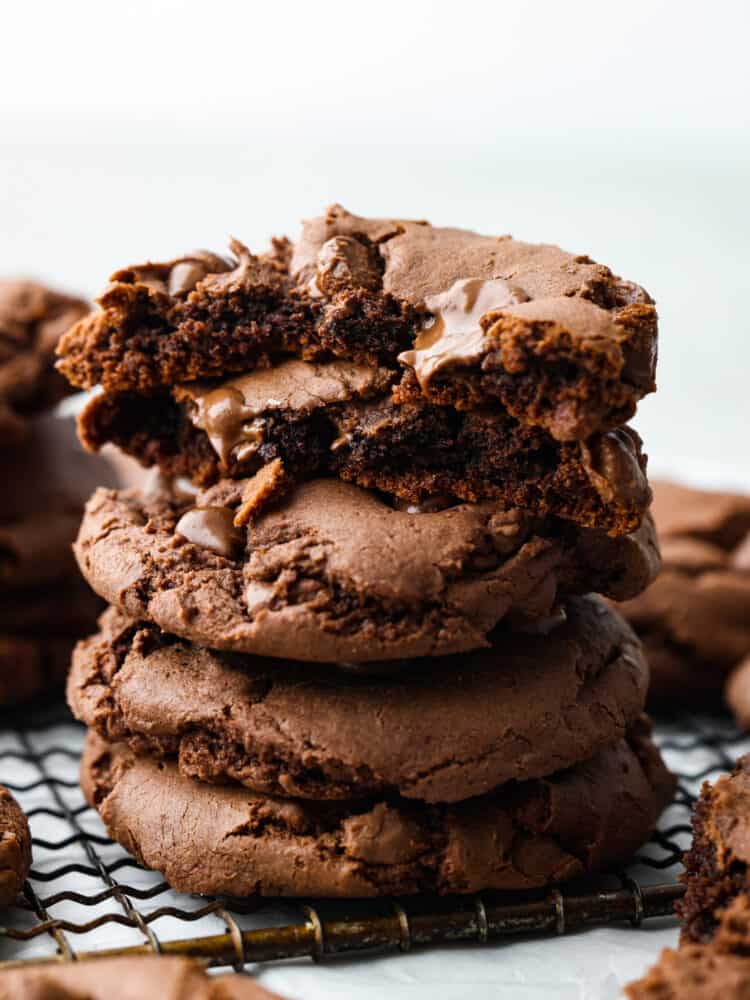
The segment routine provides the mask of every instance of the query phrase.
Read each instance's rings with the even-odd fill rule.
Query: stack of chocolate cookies
[[[674,788],[642,716],[649,675],[635,634],[596,593],[620,601],[637,595],[655,576],[659,565],[640,438],[623,423],[654,384],[656,314],[648,294],[599,265],[561,250],[406,221],[357,218],[337,206],[306,225],[297,245],[279,239],[260,257],[234,242],[234,260],[203,252],[119,271],[101,298],[101,308],[77,324],[62,341],[60,369],[79,387],[103,386],[80,417],[80,435],[90,449],[112,442],[161,474],[147,489],[95,492],[88,505],[75,550],[84,577],[110,604],[97,635],[77,646],[69,686],[71,708],[91,728],[82,765],[82,785],[115,839],[182,890],[234,894],[353,896],[541,887],[625,861],[648,835]]]
[[[104,463],[82,453],[76,438],[74,421],[58,419],[50,411],[70,388],[54,367],[56,345],[62,333],[88,311],[85,302],[29,281],[0,281],[0,472],[4,480],[0,501],[0,707],[16,703],[63,684],[75,640],[92,629],[102,605],[80,578],[71,550],[86,497],[103,479]]]

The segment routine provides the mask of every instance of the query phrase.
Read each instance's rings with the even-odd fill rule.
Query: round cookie
[[[659,558],[647,523],[635,535],[611,539],[555,521],[486,503],[458,505],[434,512],[418,513],[392,508],[377,496],[333,479],[305,482],[272,508],[245,523],[247,507],[255,504],[254,482],[227,480],[189,500],[160,489],[150,494],[98,490],[88,503],[75,548],[80,569],[95,591],[133,618],[150,620],[169,633],[215,648],[304,661],[358,663],[450,654],[488,646],[488,634],[503,618],[534,619],[553,613],[560,595],[595,590],[619,597],[635,592],[657,570]]]
[[[0,633],[81,636],[95,628],[97,618],[103,609],[102,601],[78,575],[42,589],[4,594],[0,603]]]
[[[57,343],[64,332],[87,312],[87,305],[84,301],[52,290],[33,281],[0,279],[0,439],[5,444],[26,437],[26,417],[51,406],[70,390],[63,377],[56,372],[54,362]]]
[[[40,586],[77,574],[71,547],[80,523],[81,512],[87,499],[98,485],[115,485],[118,481],[114,471],[105,459],[85,453],[77,441],[75,418],[48,414],[28,421],[25,426],[25,441],[15,446],[0,449],[0,470],[4,475],[4,487],[0,496],[0,594]]]
[[[548,635],[505,636],[500,647],[452,658],[386,678],[348,677],[334,668],[286,664],[213,651],[177,641],[150,625],[133,623],[111,608],[102,618],[102,632],[78,645],[68,685],[68,698],[75,716],[111,741],[127,741],[134,751],[178,758],[182,774],[209,782],[237,781],[262,794],[318,799],[337,799],[394,793],[431,802],[453,802],[484,793],[507,781],[541,777],[587,759],[624,736],[643,708],[649,675],[638,642],[626,624],[597,597],[573,599],[567,606],[567,621]]]
[[[750,963],[745,954],[730,954],[705,945],[688,945],[677,950],[669,948],[663,949],[657,964],[651,968],[643,978],[624,987],[628,1000],[721,1000],[746,1000],[750,995]]]
[[[60,343],[61,368],[74,384],[87,388],[101,383],[107,393],[139,392],[152,397],[161,387],[263,368],[290,356],[310,361],[337,359],[391,368],[403,395],[465,410],[505,411],[528,425],[543,427],[557,440],[580,440],[628,421],[641,397],[655,389],[657,318],[652,299],[644,290],[581,254],[572,255],[553,245],[537,245],[404,219],[359,217],[334,204],[320,217],[306,222],[297,245],[275,239],[268,253],[256,255],[235,239],[230,260],[202,250],[167,262],[130,266],[115,273],[99,302],[102,308],[78,323]]]
[[[117,1000],[134,1000],[138,998],[158,998],[162,1000],[281,1000],[277,996],[264,989],[248,976],[236,974],[209,976],[201,965],[183,958],[160,956],[139,956],[34,966],[4,971],[0,977],[0,1000],[18,1000],[21,996],[38,1000]]]
[[[749,897],[750,888],[750,753],[738,759],[733,772],[721,775],[713,784],[704,782],[698,799],[693,808],[692,820],[693,840],[684,857],[686,893],[674,906],[681,924],[681,943],[703,944],[714,939],[722,928],[722,915],[729,907],[742,905]],[[746,913],[744,922],[746,929],[750,924]]]
[[[72,651],[77,639],[92,629],[102,608],[102,602],[80,578],[63,581],[50,588],[3,595],[0,604],[0,706],[26,701],[35,696],[58,692],[67,675]]]
[[[625,991],[630,1000],[743,1000],[750,996],[750,963],[748,959],[748,945],[750,941],[750,899],[744,893],[734,898],[725,908],[719,909],[707,943],[682,942],[679,950],[664,949],[657,964],[640,980],[627,986]]]
[[[260,796],[241,787],[210,786],[179,775],[176,765],[136,756],[124,744],[109,744],[90,731],[82,760],[81,783],[87,799],[99,812],[111,836],[148,868],[158,869],[178,891],[234,895],[349,897],[410,894],[423,891],[468,893],[485,889],[532,889],[624,862],[647,837],[672,794],[674,783],[649,738],[648,727],[636,726],[627,738],[590,760],[549,778],[506,785],[492,793],[452,805],[428,805],[404,799],[346,801],[322,803]]]
[[[117,486],[120,481],[107,459],[85,452],[78,440],[76,418],[73,413],[64,414],[61,410],[69,408],[66,402],[60,409],[34,418],[27,423],[27,436],[25,441],[15,446],[0,449],[0,466],[5,474],[4,488],[0,497],[0,521],[7,522],[32,514],[49,514],[57,511],[80,512],[87,498],[100,485]]]
[[[12,904],[20,891],[27,876],[31,863],[31,835],[26,818],[19,805],[7,789],[0,785],[0,907]]]
[[[5,523],[0,523],[0,592],[4,596],[11,591],[23,591],[29,588],[52,584],[74,574],[76,568],[71,546],[80,522],[80,512],[66,511],[56,511],[32,513]]]
[[[654,482],[653,513],[660,541],[663,569],[654,583],[644,592],[619,607],[644,642],[652,673],[651,698],[703,700],[708,697],[718,701],[729,671],[750,653],[750,505],[750,497],[737,494],[694,490],[669,482]]]
[[[739,727],[744,730],[750,729],[750,654],[734,668],[728,677],[725,688],[725,699]]]
[[[42,634],[9,634],[0,632],[0,706],[13,705],[26,701],[38,695],[58,691],[64,683],[70,663],[71,654],[76,642],[76,636],[46,636]]]

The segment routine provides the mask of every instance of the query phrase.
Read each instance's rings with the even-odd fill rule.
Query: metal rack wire
[[[17,905],[0,916],[0,968],[23,962],[74,960],[95,955],[156,952],[195,956],[215,965],[233,965],[237,970],[251,963],[306,956],[314,959],[381,949],[402,949],[458,941],[486,942],[510,934],[560,934],[588,925],[628,922],[634,924],[669,915],[682,890],[678,878],[680,857],[690,839],[689,811],[703,779],[712,779],[729,768],[750,745],[725,719],[696,717],[664,718],[657,724],[656,737],[679,783],[674,803],[663,816],[660,827],[627,870],[551,892],[519,896],[486,893],[469,897],[401,899],[344,903],[243,901],[187,896],[176,893],[155,873],[146,871],[107,837],[97,814],[84,803],[78,784],[78,760],[84,732],[61,705],[52,705],[31,719],[0,719],[0,781],[12,790],[29,817],[34,843],[34,865]]]

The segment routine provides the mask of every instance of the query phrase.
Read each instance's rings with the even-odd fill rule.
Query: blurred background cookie
[[[618,606],[643,640],[651,670],[651,700],[720,703],[726,678],[750,651],[750,496],[737,493],[696,490],[666,480],[652,482],[654,497],[652,508],[662,556],[662,570],[653,584],[636,597]],[[733,688],[735,701],[741,698],[740,681]]]
[[[22,997],[41,1000],[132,1000],[136,997],[164,1000],[281,1000],[278,996],[264,989],[248,976],[233,974],[210,977],[199,963],[178,957],[144,956],[31,966],[3,972],[0,976],[0,1000],[17,1000]]]
[[[15,798],[0,784],[0,906],[9,905],[14,901],[23,884],[31,864],[31,836],[26,818]]]
[[[121,481],[107,459],[86,454],[77,439],[75,417],[71,408],[65,416],[55,406],[71,389],[55,369],[55,350],[61,334],[87,310],[86,302],[31,281],[0,281],[0,475],[3,485],[0,495],[0,706],[27,700],[35,695],[58,691],[65,678],[71,651],[78,637],[91,630],[103,606],[77,573],[71,549],[86,497],[101,483],[115,484]]]
[[[84,300],[56,291],[36,282],[27,280],[0,279],[0,444],[25,437],[25,419],[48,408],[72,390],[65,380],[54,368],[55,351],[60,337],[72,324],[86,313],[88,306]]]

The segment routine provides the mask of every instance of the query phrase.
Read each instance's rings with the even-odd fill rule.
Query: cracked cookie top
[[[483,793],[507,781],[539,777],[569,767],[621,738],[643,709],[648,675],[638,642],[624,621],[596,597],[568,601],[564,621],[548,634],[505,636],[495,648],[425,665],[416,662],[410,671],[381,677],[346,676],[334,668],[272,663],[261,658],[224,654],[180,641],[145,623],[134,623],[112,608],[102,618],[100,634],[80,643],[74,656],[67,697],[75,715],[106,738],[178,760],[182,773],[208,782],[236,781],[262,793],[316,799],[348,798],[394,793],[427,801],[456,801]]]
[[[158,870],[180,891],[237,895],[357,897],[436,891],[443,893],[537,888],[625,862],[649,834],[675,786],[650,738],[647,723],[636,723],[626,738],[579,765],[543,779],[508,783],[494,792],[450,805],[431,805],[401,798],[317,802],[264,796],[238,786],[215,786],[185,778],[173,764],[138,755],[122,744],[109,744],[90,731],[82,762],[82,786],[88,801],[96,806],[111,835],[145,865]]]
[[[257,516],[246,521],[247,506],[257,503],[256,484],[226,479],[202,493],[179,497],[162,486],[149,493],[98,490],[89,502],[74,549],[80,568],[95,591],[134,619],[145,619],[176,635],[213,648],[281,658],[334,663],[362,663],[455,653],[489,646],[489,633],[507,616],[519,625],[555,614],[559,594],[598,591],[617,597],[637,592],[658,568],[658,554],[648,520],[632,535],[614,538],[490,503],[458,504],[440,510],[396,509],[377,496],[336,480],[310,480]]]

